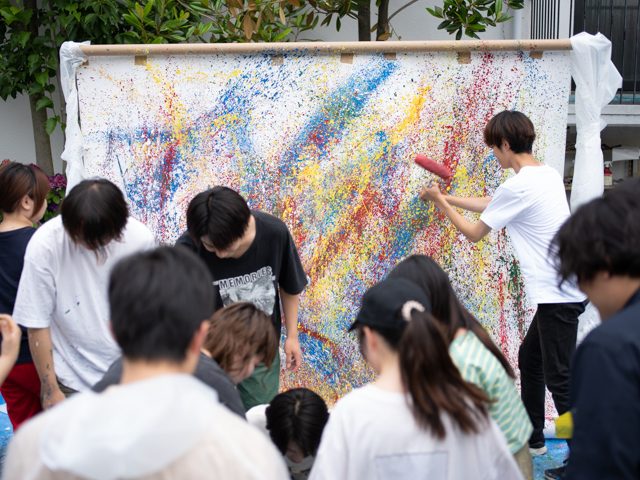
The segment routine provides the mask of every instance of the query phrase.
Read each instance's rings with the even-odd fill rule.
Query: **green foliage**
[[[53,94],[56,88],[59,48],[64,41],[90,41],[95,44],[141,43],[224,42],[269,42],[295,39],[299,33],[317,26],[318,17],[305,0],[78,0],[0,0],[0,92],[0,99],[14,98],[19,94],[29,94],[34,101],[37,110],[46,109],[48,118],[43,127],[49,135],[61,124],[61,116],[54,111]]]
[[[444,20],[438,25],[438,29],[444,29],[450,34],[455,33],[458,40],[464,35],[473,38],[479,38],[477,33],[486,31],[487,26],[495,26],[512,18],[506,13],[506,9],[516,10],[524,8],[524,0],[443,0],[443,7],[426,8],[428,12],[435,17]]]

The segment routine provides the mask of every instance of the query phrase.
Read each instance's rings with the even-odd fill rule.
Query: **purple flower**
[[[66,178],[64,175],[60,174],[56,174],[52,176],[47,177],[49,178],[49,183],[51,188],[56,189],[65,189],[67,184]]]

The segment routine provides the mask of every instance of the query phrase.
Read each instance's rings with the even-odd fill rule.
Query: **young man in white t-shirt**
[[[120,354],[109,328],[107,297],[107,284],[110,271],[114,264],[123,257],[155,246],[154,236],[146,226],[129,216],[126,200],[117,186],[104,178],[82,181],[70,191],[61,206],[61,215],[47,222],[35,232],[26,250],[23,270],[13,313],[16,322],[28,328],[30,349],[41,383],[42,406],[46,409],[58,403],[71,393],[90,389],[103,375]]]
[[[535,160],[532,154],[532,146],[535,139],[534,126],[528,117],[518,111],[503,111],[492,118],[484,130],[485,143],[490,147],[503,169],[512,168],[516,174],[498,187],[492,197],[464,198],[443,194],[436,185],[425,189],[420,195],[423,200],[432,201],[470,241],[477,242],[491,231],[506,227],[520,264],[529,298],[537,305],[537,311],[519,350],[519,367],[521,375],[522,398],[534,428],[529,444],[533,455],[546,454],[544,435],[545,384],[551,392],[559,415],[569,410],[569,363],[576,348],[578,317],[584,310],[585,296],[575,288],[565,284],[561,288],[549,254],[549,246],[555,234],[570,214],[562,178],[554,169]],[[482,214],[476,223],[466,219],[455,207]]]
[[[85,392],[75,395],[58,406],[36,417],[22,426],[10,444],[3,473],[6,479],[50,480],[55,478],[74,479],[98,479],[143,478],[149,480],[176,480],[202,478],[286,480],[288,476],[282,457],[267,437],[221,404],[214,391],[191,375],[195,369],[214,308],[210,273],[196,255],[184,249],[163,247],[147,252],[139,253],[121,261],[114,268],[109,281],[108,294],[112,330],[123,355],[123,371],[120,385],[111,386],[102,393]]]

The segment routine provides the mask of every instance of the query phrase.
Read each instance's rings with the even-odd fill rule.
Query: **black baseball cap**
[[[409,313],[413,308],[423,311],[431,312],[430,301],[421,288],[413,282],[404,278],[387,278],[367,290],[363,296],[360,310],[349,331],[353,330],[358,324],[376,328],[403,328],[406,324]],[[408,311],[403,312],[404,308]]]

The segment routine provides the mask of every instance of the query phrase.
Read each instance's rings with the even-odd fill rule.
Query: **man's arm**
[[[477,213],[482,213],[486,208],[491,201],[493,197],[459,197],[451,195],[443,195],[444,199],[452,206]]]
[[[301,365],[302,359],[302,355],[298,335],[298,316],[299,294],[293,295],[287,293],[280,287],[280,296],[282,301],[283,313],[285,318],[286,338],[284,347],[286,360],[287,369],[296,370]]]
[[[491,231],[491,228],[481,221],[475,223],[468,221],[465,217],[455,210],[454,206],[447,201],[446,197],[442,194],[437,186],[433,186],[423,190],[420,196],[424,201],[431,201],[450,219],[454,226],[470,240],[475,243],[479,241]]]
[[[29,344],[32,358],[41,382],[41,401],[43,409],[47,409],[64,400],[65,396],[59,388],[54,369],[52,350],[52,344],[50,332],[50,328],[28,328],[28,334]]]

